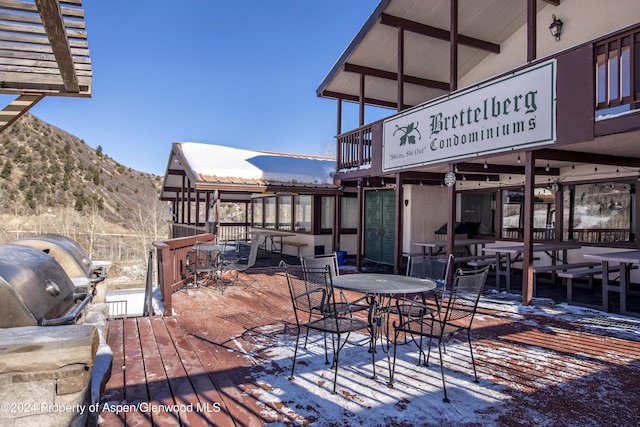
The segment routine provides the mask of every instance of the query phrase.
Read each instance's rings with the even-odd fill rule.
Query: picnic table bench
[[[574,280],[579,279],[588,279],[588,289],[592,289],[593,285],[593,279],[595,275],[605,274],[602,266],[598,262],[597,266],[592,267],[571,269],[564,271],[557,272],[558,277],[562,278],[566,281],[567,291],[567,300],[570,305],[573,301],[573,292]],[[620,272],[622,266],[618,265],[609,265],[606,274],[614,272]],[[619,286],[612,289],[609,285],[607,290],[619,291]],[[630,269],[635,269],[639,266],[631,266]]]

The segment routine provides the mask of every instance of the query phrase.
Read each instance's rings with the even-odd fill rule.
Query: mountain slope
[[[79,212],[97,211],[105,221],[128,228],[132,227],[143,205],[156,205],[161,184],[161,177],[137,171],[120,164],[104,153],[102,147],[92,148],[82,140],[27,113],[0,135],[0,211],[21,216],[42,214],[57,208],[72,207]]]

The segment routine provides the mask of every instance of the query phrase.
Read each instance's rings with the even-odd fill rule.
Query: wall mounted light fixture
[[[559,19],[557,19],[555,14],[553,14],[552,17],[553,21],[549,27],[549,29],[551,33],[554,37],[556,41],[560,41],[563,24],[563,22]]]

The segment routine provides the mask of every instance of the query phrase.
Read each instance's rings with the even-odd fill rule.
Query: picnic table
[[[499,291],[501,288],[501,276],[505,276],[506,290],[511,291],[511,282],[512,268],[514,263],[521,262],[525,249],[524,244],[517,244],[517,245],[493,247],[486,247],[483,251],[494,253],[496,258],[495,265],[496,286]],[[537,243],[533,245],[533,252],[544,252],[549,256],[553,265],[560,263],[567,264],[567,251],[573,249],[579,249],[582,245],[572,242],[551,242],[549,243]]]

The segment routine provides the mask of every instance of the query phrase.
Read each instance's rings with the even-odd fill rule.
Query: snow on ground
[[[132,288],[134,289],[112,290],[106,292],[106,302],[126,301],[126,311],[127,317],[135,317],[142,316],[144,311],[145,295],[145,288]],[[152,290],[152,301],[154,314],[161,315],[163,311],[163,303],[159,288],[157,287]]]
[[[416,366],[418,354],[415,345],[398,345],[394,388],[388,387],[389,371],[387,353],[376,352],[376,369],[377,379],[373,380],[367,335],[354,333],[340,353],[337,394],[332,393],[333,370],[325,364],[324,343],[321,334],[314,334],[305,349],[300,346],[295,371],[295,381],[289,381],[296,336],[280,332],[276,344],[265,342],[264,350],[270,363],[247,391],[264,405],[263,416],[276,418],[284,412],[287,418],[268,425],[273,426],[305,425],[332,426],[344,425],[381,426],[399,426],[500,425],[499,417],[513,408],[513,390],[483,377],[482,367],[478,365],[480,382],[475,384],[466,340],[453,339],[447,344],[444,356],[447,392],[451,403],[443,402],[442,380],[437,345],[433,349],[429,367]],[[606,334],[638,340],[640,335],[640,320],[599,311],[540,300],[538,306],[523,306],[516,301],[519,297],[496,292],[482,298],[480,308],[499,310],[502,315],[521,319],[523,314],[537,314],[584,324],[586,328],[607,329]],[[557,353],[547,348],[534,348],[527,349],[527,360],[534,361],[542,369],[556,369]],[[554,422],[542,410],[528,414],[538,426]],[[267,325],[264,336],[278,334],[279,325]],[[498,360],[512,349],[491,349]],[[507,358],[518,359],[515,355],[506,354]],[[532,388],[543,386],[532,384]],[[255,357],[254,353],[245,357]]]

